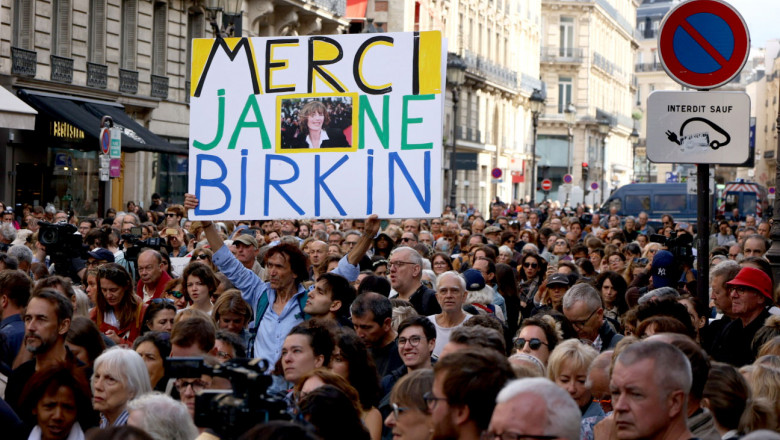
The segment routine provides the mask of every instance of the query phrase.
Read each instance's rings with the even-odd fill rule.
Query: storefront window
[[[188,185],[188,156],[168,154],[156,154],[158,167],[158,174],[156,192],[160,194],[165,202],[170,203],[183,203],[184,195],[187,191]]]
[[[99,164],[97,151],[88,152],[70,149],[50,148],[48,152],[48,163],[51,175],[48,180],[48,189],[47,194],[49,199],[57,209],[67,210],[73,210],[77,216],[87,216],[96,212],[98,206],[99,184],[98,168]]]

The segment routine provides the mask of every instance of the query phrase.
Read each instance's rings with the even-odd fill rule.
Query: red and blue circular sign
[[[573,178],[572,175],[568,174],[565,174],[563,177],[563,182],[567,184],[571,184],[573,182]]]
[[[741,71],[748,59],[750,47],[749,31],[743,17],[730,5],[720,0],[689,0],[672,9],[661,23],[658,40],[659,54],[662,65],[671,78],[687,87],[704,90],[719,87],[729,82]]]
[[[590,186],[592,190],[596,191],[599,187],[599,184],[596,182],[592,182]]]
[[[104,154],[109,154],[111,138],[110,134],[110,130],[106,128],[102,128],[100,135],[100,140],[102,152]]]
[[[491,174],[493,178],[497,179],[501,178],[502,174],[502,170],[499,168],[494,168],[493,170],[492,168]]]

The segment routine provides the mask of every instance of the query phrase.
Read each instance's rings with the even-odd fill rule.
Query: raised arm
[[[215,252],[221,248],[225,244],[211,221],[201,221],[208,242],[212,251]],[[184,206],[186,210],[194,209],[198,206],[199,200],[192,194],[185,194]]]
[[[361,237],[360,241],[354,246],[347,256],[349,263],[353,265],[358,265],[361,260],[371,246],[380,226],[380,220],[376,214],[372,214],[366,219],[365,224],[364,233]]]

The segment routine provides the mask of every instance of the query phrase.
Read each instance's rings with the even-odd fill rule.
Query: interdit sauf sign
[[[441,203],[441,158],[446,42],[437,31],[428,32],[260,38],[194,39],[190,99],[189,191],[201,200],[198,208],[191,213],[194,219],[339,218],[360,218],[374,213],[384,218],[440,216]]]

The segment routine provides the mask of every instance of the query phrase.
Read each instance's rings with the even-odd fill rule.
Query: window
[[[137,27],[138,5],[138,0],[124,0],[122,4],[121,42],[120,50],[121,58],[121,67],[128,70],[136,70],[137,38]]]
[[[651,210],[650,201],[650,195],[626,195],[625,199],[626,207],[626,212],[633,213],[637,213],[641,211],[647,211]]]
[[[71,49],[72,9],[70,0],[55,0],[52,5],[52,10],[53,14],[52,21],[52,54],[63,57],[70,57],[71,53]]]
[[[154,75],[166,76],[167,48],[167,4],[162,2],[157,2],[154,4],[153,27],[153,40],[152,63],[152,71]]]
[[[659,194],[653,196],[653,210],[657,212],[675,212],[684,211],[686,208],[686,194]]]
[[[98,64],[106,64],[105,56],[106,52],[106,0],[91,0],[90,4],[89,27],[88,55],[90,62]]]
[[[572,98],[572,78],[568,77],[559,77],[558,86],[558,113],[563,113],[567,107],[571,102]]]
[[[559,57],[573,57],[574,49],[574,21],[573,17],[560,17],[559,33],[560,31],[559,39]]]
[[[190,10],[188,14],[187,39],[187,45],[188,51],[191,52],[192,44],[192,39],[201,38],[204,36],[204,28],[205,22],[203,14],[199,11]],[[189,80],[191,73],[191,60],[192,54],[189,53],[186,59],[186,67],[187,77]]]
[[[29,50],[33,50],[34,32],[33,22],[35,14],[35,2],[27,0],[16,0],[14,4],[14,25],[13,46]]]

